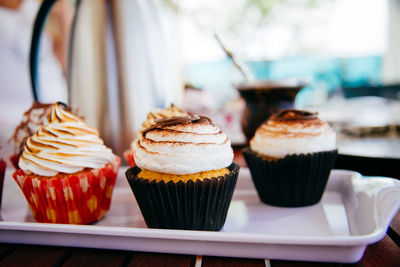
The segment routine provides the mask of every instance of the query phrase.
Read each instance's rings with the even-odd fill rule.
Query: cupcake
[[[260,199],[264,203],[276,206],[291,207],[296,207],[312,205],[319,202],[325,189],[330,172],[333,167],[337,152],[336,135],[332,128],[325,122],[318,118],[317,114],[306,111],[290,109],[286,109],[274,114],[257,129],[255,135],[250,141],[250,147],[244,149],[243,154],[249,168]]]
[[[230,142],[226,135],[206,117],[189,116],[171,117],[157,120],[146,129],[140,132],[134,148],[134,155],[137,166],[127,169],[126,176],[134,194],[147,226],[151,228],[159,228],[218,231],[223,227],[236,183],[239,170],[239,166],[232,163],[233,153]]]
[[[138,135],[140,135],[140,132],[154,124],[156,120],[175,116],[185,116],[190,115],[174,105],[172,103],[169,108],[163,109],[157,109],[152,111],[147,114],[147,118],[146,119],[143,123],[139,131],[138,130]],[[124,156],[128,163],[131,167],[137,165],[135,164],[134,155],[134,150],[137,139],[136,137],[135,140],[132,141],[130,149],[124,152]]]
[[[18,164],[19,168],[14,172],[13,177],[21,189],[30,207],[36,222],[76,224],[87,224],[101,219],[109,208],[113,189],[120,164],[120,159],[113,154],[111,150],[104,145],[97,131],[89,127],[78,117],[65,110],[59,102],[50,106],[46,122],[31,136],[25,142]]]

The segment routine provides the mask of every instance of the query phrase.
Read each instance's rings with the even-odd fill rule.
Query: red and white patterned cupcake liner
[[[0,158],[0,206],[1,208],[2,198],[2,192],[4,180],[4,178],[6,167],[6,162],[4,160]]]
[[[99,169],[94,169],[86,170],[73,174],[61,174],[54,177],[48,177],[26,174],[23,170],[19,169],[14,172],[13,177],[23,192],[32,212],[36,222],[51,223],[78,224],[87,224],[101,219],[110,207],[112,194],[121,161],[117,156],[115,161]]]
[[[132,167],[136,166],[136,163],[135,163],[133,150],[128,150],[124,152],[124,156],[128,163],[130,167]]]

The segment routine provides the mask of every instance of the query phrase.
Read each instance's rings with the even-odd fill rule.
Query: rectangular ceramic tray
[[[400,206],[400,181],[389,178],[365,178],[354,172],[341,170],[333,170],[323,197],[320,203],[313,206],[300,208],[280,208],[261,204],[252,183],[249,170],[245,168],[241,169],[233,200],[230,207],[226,223],[222,231],[218,232],[150,229],[146,227],[134,197],[124,176],[125,167],[120,172],[114,192],[110,210],[102,220],[92,225],[72,225],[35,223],[23,195],[11,177],[11,170],[7,170],[3,196],[3,205],[1,211],[3,221],[0,221],[0,242],[115,249],[184,254],[276,259],[314,261],[341,262],[355,262],[361,259],[367,245],[378,241],[383,238],[390,222]]]

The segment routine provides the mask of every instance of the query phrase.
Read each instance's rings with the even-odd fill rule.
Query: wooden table
[[[252,259],[201,256],[191,255],[180,255],[153,253],[149,253],[134,251],[109,250],[78,248],[12,244],[0,244],[0,267],[5,266],[9,267],[14,266],[168,266],[185,267],[234,266],[246,266],[250,267],[273,266],[279,267],[288,266],[369,266],[393,266],[400,267],[400,212],[398,212],[391,224],[385,237],[379,242],[368,246],[362,259],[358,263],[352,264],[328,263],[285,261],[278,260]],[[235,161],[241,165],[245,165],[244,161],[240,154],[236,153],[235,157]]]

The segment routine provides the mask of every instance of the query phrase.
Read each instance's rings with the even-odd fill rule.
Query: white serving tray
[[[340,170],[333,170],[323,197],[320,203],[313,206],[300,208],[281,208],[265,205],[260,202],[252,183],[249,170],[245,168],[241,169],[233,200],[230,207],[226,223],[222,231],[218,232],[151,229],[146,227],[134,197],[125,178],[123,168],[120,172],[114,192],[110,210],[102,220],[92,225],[71,225],[35,223],[23,196],[11,176],[11,170],[7,170],[5,181],[1,214],[3,219],[0,223],[0,242],[97,248],[202,255],[293,260],[337,262],[355,262],[361,259],[367,245],[378,241],[384,237],[391,220],[400,206],[400,181],[390,178],[363,178],[356,172]]]

